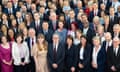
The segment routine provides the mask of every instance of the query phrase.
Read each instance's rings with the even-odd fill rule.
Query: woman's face
[[[7,17],[4,13],[2,16],[3,21],[4,20],[8,18]]]
[[[16,43],[21,43],[22,39],[21,35],[20,37],[19,35],[16,40],[18,42]]]
[[[6,32],[7,30],[6,26],[2,26],[1,29],[4,33],[5,30]]]
[[[58,28],[63,28],[63,25],[65,25],[61,22],[59,22],[58,26],[60,27]]]
[[[27,19],[25,20],[30,20],[30,17],[27,13],[25,17]]]
[[[73,30],[77,29],[76,28],[74,24],[71,24],[71,29]]]
[[[9,37],[10,36],[14,36],[14,34],[13,30],[10,29],[8,32]]]
[[[81,39],[81,43],[84,44],[87,42],[86,38],[82,37]]]
[[[82,34],[80,32],[76,31],[76,37],[79,38],[80,38]]]
[[[98,46],[100,43],[100,41],[98,40],[93,40],[93,44],[94,46]]]
[[[67,44],[72,44],[72,40],[68,38],[67,39]]]
[[[7,43],[7,39],[4,35],[1,40],[2,43]]]
[[[24,29],[23,30],[23,34],[26,35],[28,34],[28,32],[26,28]]]
[[[40,37],[39,39],[38,37],[38,41],[41,45],[42,42],[43,44],[44,38]]]

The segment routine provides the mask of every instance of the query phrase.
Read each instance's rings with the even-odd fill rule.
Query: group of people
[[[0,72],[120,72],[120,0],[0,0]]]

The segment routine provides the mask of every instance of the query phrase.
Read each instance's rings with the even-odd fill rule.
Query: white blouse
[[[25,56],[23,57],[25,58],[24,62],[29,63],[29,50],[28,46],[26,42],[23,42],[21,47],[24,47],[24,49],[22,53],[24,54],[21,54],[21,52],[17,43],[15,42],[13,42],[12,47],[12,56],[14,61],[14,65],[21,65],[19,64],[23,61],[21,61],[21,57]]]
[[[94,47],[93,49],[92,58],[92,62],[94,62],[94,64],[97,64],[97,57],[99,52],[101,48],[101,46],[99,46],[99,47],[96,52],[95,48],[97,47]]]
[[[80,59],[83,60],[84,58],[84,49],[85,48],[81,47],[80,51],[79,55],[80,53]]]

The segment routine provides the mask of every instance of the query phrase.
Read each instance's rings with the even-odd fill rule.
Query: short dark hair
[[[22,38],[21,44],[22,42],[23,44],[24,39],[23,41],[23,35],[22,33],[18,33],[15,37],[15,42],[17,42],[17,38],[20,37]]]
[[[73,43],[73,37],[70,35],[68,35],[67,38],[68,39],[72,40]]]

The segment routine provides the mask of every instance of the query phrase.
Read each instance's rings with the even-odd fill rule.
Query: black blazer
[[[68,45],[66,45],[65,50],[65,60],[66,72],[71,72],[70,68],[73,67],[75,67],[76,69],[77,63],[77,49],[75,45],[73,43],[72,45],[68,50]]]
[[[107,58],[108,68],[108,72],[114,72],[110,69],[113,64],[117,70],[116,72],[120,72],[120,45],[118,50],[117,57],[114,53],[114,50],[112,45],[108,50],[107,54]]]
[[[111,31],[112,29],[113,31],[113,27],[115,24],[119,24],[119,20],[118,16],[115,15],[114,17],[114,21],[113,21],[109,18],[110,19],[109,23]]]
[[[49,24],[49,29],[54,30],[52,31],[56,31],[58,27],[58,21],[56,21],[56,28],[55,30],[52,22],[50,19]]]
[[[40,30],[39,34],[40,33],[42,33],[45,37],[45,41],[46,39],[48,43],[52,43],[52,37],[54,32],[52,31],[54,30],[48,29],[48,32],[45,34],[43,30],[44,29]]]
[[[35,29],[37,34],[41,31],[39,30],[42,30],[42,21],[40,21],[38,29],[36,27],[35,21],[33,21],[32,23],[31,21],[30,28],[34,28]]]
[[[90,68],[91,59],[91,55],[92,49],[90,44],[86,44],[85,48],[84,49],[83,59],[84,58],[82,61],[80,58],[80,50],[82,45],[80,43],[78,46],[78,63],[80,63],[84,65],[84,69],[85,68],[89,66]]]
[[[87,30],[87,35],[86,35],[88,43],[91,44],[92,44],[92,38],[96,35],[94,30],[93,29],[89,27],[88,32]],[[83,32],[83,29],[82,30]]]
[[[90,13],[88,18],[90,22],[93,22],[94,15],[94,11],[90,12]],[[97,16],[100,16],[100,10],[98,10]]]
[[[98,53],[97,58],[97,62],[98,68],[97,69],[93,69],[93,72],[106,72],[105,71],[106,64],[105,66],[106,62],[106,52],[104,47],[102,45],[101,48],[99,52]],[[95,70],[96,70],[97,71],[95,71]]]
[[[48,61],[49,69],[50,67],[50,72],[55,72],[53,71],[58,72],[63,72],[64,65],[63,67],[65,54],[65,49],[64,44],[63,46],[60,42],[58,45],[56,56],[56,62],[54,59],[54,53],[53,49],[54,51],[53,44],[49,44],[48,49],[47,57]],[[56,69],[53,68],[52,65],[53,64],[56,63],[58,66],[58,68]]]

